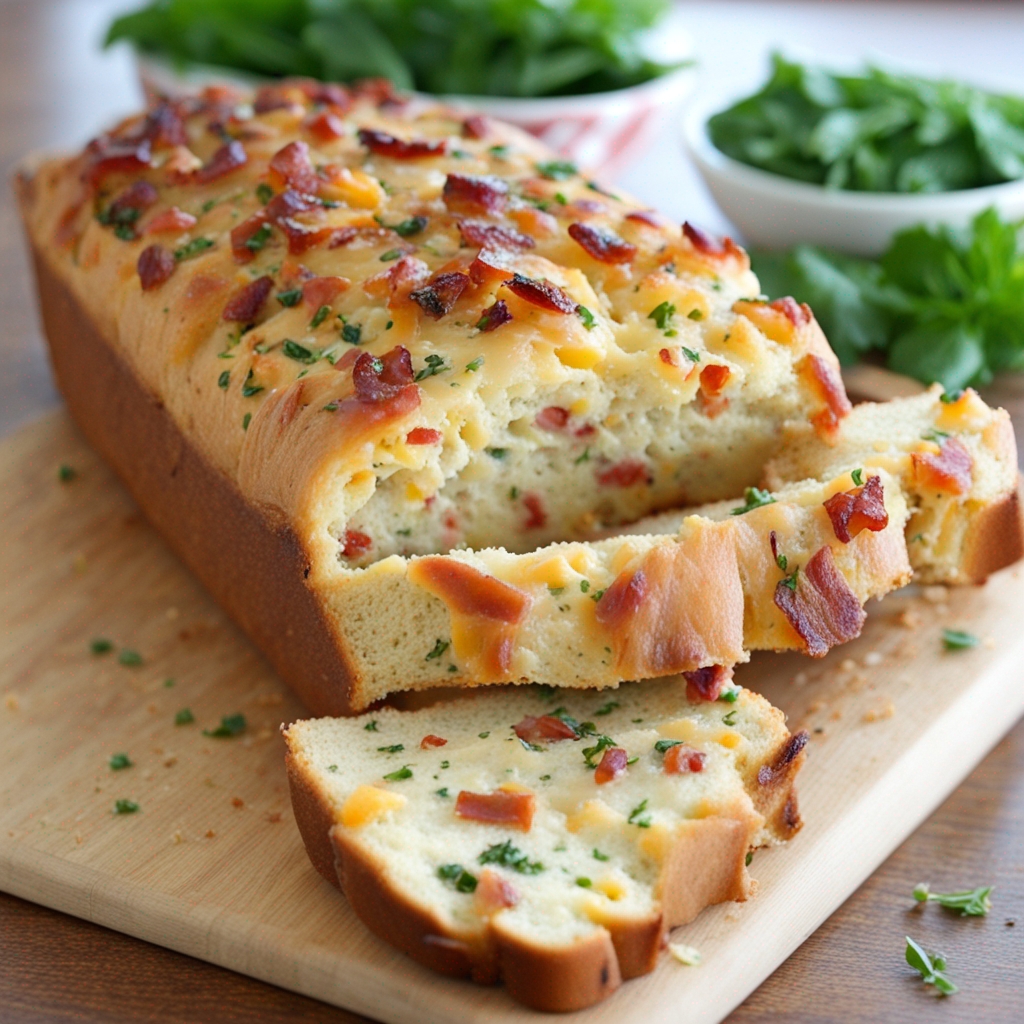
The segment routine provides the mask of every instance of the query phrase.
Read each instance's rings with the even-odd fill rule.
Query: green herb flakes
[[[459,864],[441,865],[437,870],[438,877],[443,881],[451,885],[458,891],[464,893],[471,893],[475,891],[478,881],[476,877],[466,870]]]
[[[279,293],[276,297],[277,300],[282,306],[290,308],[295,306],[301,301],[303,293],[301,288],[293,288]]]
[[[218,387],[225,390],[229,387],[230,379],[230,370],[225,370],[220,373],[218,377]]]
[[[587,330],[591,330],[595,327],[597,322],[592,312],[586,307],[582,305],[577,305],[576,314],[579,318]]]
[[[413,777],[413,773],[409,765],[403,765],[402,767],[394,771],[383,776],[383,780],[395,782],[406,780]]]
[[[735,725],[737,719],[738,711],[737,709],[733,709],[724,716],[722,720],[724,724],[731,727]]]
[[[738,686],[734,686],[723,690],[717,700],[728,703],[734,703],[737,701],[742,688]]]
[[[242,421],[242,425],[243,431],[247,431],[251,421],[252,417],[251,413],[248,412],[244,414]]]
[[[595,847],[592,851],[592,855],[594,859],[600,861],[604,862],[610,860],[610,856],[602,852]]]
[[[590,581],[586,579],[582,579],[580,582],[580,589],[582,593],[587,593],[590,589]]]
[[[140,805],[135,801],[128,799],[119,799],[115,801],[113,814],[118,815],[126,815],[136,813],[140,811]]]
[[[654,750],[658,753],[664,754],[668,750],[675,746],[683,744],[681,740],[662,739],[655,742]]]
[[[310,365],[318,360],[320,353],[298,343],[291,339],[285,339],[282,348],[283,354],[288,358],[303,364]]]
[[[377,748],[378,752],[385,752],[391,754],[404,751],[404,745],[400,743],[388,746],[382,746]]]
[[[143,659],[140,653],[132,649],[126,648],[122,648],[118,654],[118,662],[123,666],[132,667],[136,667],[143,664]]]
[[[320,326],[331,312],[331,307],[327,304],[323,304],[319,308],[309,322],[310,329],[315,329]]]
[[[439,374],[450,368],[445,364],[444,357],[437,354],[430,354],[425,357],[425,366],[418,371],[414,376],[414,380],[418,382],[429,377]]]
[[[732,515],[741,515],[763,506],[776,502],[777,499],[768,491],[755,487],[747,487],[744,492],[745,504],[730,511]]]
[[[363,727],[365,731],[376,732],[378,731],[378,720],[372,720],[368,722]]]
[[[535,861],[530,861],[527,855],[512,844],[511,840],[507,840],[502,843],[491,846],[478,857],[478,862],[482,864],[497,864],[511,869],[521,874],[532,875],[538,874],[544,870],[543,864]]]
[[[626,821],[640,828],[649,828],[651,825],[651,814],[647,811],[648,801],[645,797],[630,813]]]
[[[220,725],[212,730],[203,730],[203,735],[213,738],[232,738],[241,734],[246,728],[246,720],[243,714],[238,713],[231,715],[222,717]]]
[[[341,330],[342,339],[347,343],[356,346],[361,345],[362,326],[358,324],[345,323]]]
[[[243,397],[251,397],[264,390],[263,385],[258,383],[254,380],[254,370],[250,368],[244,381],[241,393]]]
[[[117,771],[126,769],[134,765],[127,753],[116,753],[111,756],[108,762],[109,768],[113,771]]]
[[[392,249],[381,254],[379,258],[381,262],[389,262],[401,258],[404,254],[402,249]]]
[[[174,724],[177,726],[192,724],[195,720],[192,711],[188,708],[184,708],[175,713]]]
[[[576,166],[573,162],[564,160],[554,160],[539,163],[535,165],[538,172],[547,179],[559,181],[567,179],[578,174],[578,170]]]
[[[863,470],[859,468],[852,471],[851,478],[854,485],[859,487],[863,485]]]
[[[978,637],[966,631],[951,629],[943,629],[942,638],[943,647],[948,650],[954,651],[970,649],[976,647],[980,642]]]
[[[272,226],[268,223],[264,223],[249,237],[245,240],[244,245],[250,252],[255,253],[260,251],[264,248],[271,237],[273,230]]]
[[[670,322],[676,311],[675,305],[668,301],[663,301],[648,313],[647,318],[653,320],[659,330],[666,330]]]
[[[603,734],[597,737],[597,742],[592,746],[583,749],[582,752],[586,765],[588,769],[593,769],[597,767],[596,757],[605,750],[615,746],[615,740],[608,736]]]
[[[489,447],[484,449],[488,455],[497,460],[504,460],[508,455],[508,448]]]
[[[700,363],[701,359],[700,353],[685,346],[681,346],[681,350],[686,357],[693,363],[696,364]]]
[[[181,247],[174,251],[174,259],[179,262],[191,259],[215,245],[213,241],[204,237],[198,237],[191,240]]]
[[[68,483],[75,479],[77,475],[75,468],[67,464],[61,464],[58,469],[58,480],[62,483]]]
[[[585,888],[591,888],[593,884],[591,879],[584,876],[575,878],[575,883],[578,887]]]
[[[484,356],[480,356],[465,365],[466,372],[477,372],[484,363]]]
[[[425,660],[429,661],[440,658],[449,647],[451,642],[438,638],[433,648],[426,656]]]
[[[96,637],[90,643],[90,650],[93,655],[102,655],[110,652],[114,646],[110,640],[102,637]]]
[[[596,710],[595,715],[600,716],[604,716],[609,714],[619,707],[620,707],[620,703],[614,700],[610,700]]]

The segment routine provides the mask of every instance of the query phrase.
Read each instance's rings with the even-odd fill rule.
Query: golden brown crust
[[[966,581],[982,584],[991,574],[1024,558],[1024,517],[1019,489],[1014,491],[999,502],[980,509],[973,517],[966,536],[961,561],[961,568]]]
[[[351,714],[358,696],[358,684],[349,670],[344,649],[318,599],[304,581],[309,563],[293,530],[284,522],[276,522],[245,499],[232,481],[215,469],[172,419],[161,401],[144,386],[122,356],[105,339],[68,288],[33,243],[33,257],[43,320],[57,384],[78,427],[115,471],[147,517],[173,549],[259,649],[310,710],[319,715]],[[18,188],[23,196],[30,184]]]

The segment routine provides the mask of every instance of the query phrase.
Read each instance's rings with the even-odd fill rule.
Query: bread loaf
[[[297,721],[285,733],[293,807],[308,853],[321,874],[344,890],[354,910],[375,933],[434,970],[487,983],[502,978],[513,997],[537,1009],[567,1011],[590,1005],[612,993],[622,981],[654,969],[667,930],[691,920],[708,904],[747,898],[751,885],[746,866],[752,850],[788,839],[800,826],[792,785],[804,757],[806,734],[789,735],[782,714],[757,695],[733,687],[718,701],[690,700],[682,679],[625,685],[612,696],[531,687],[492,691],[414,713],[383,709],[358,718]]]

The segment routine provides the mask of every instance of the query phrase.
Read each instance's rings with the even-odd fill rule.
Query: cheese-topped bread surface
[[[708,904],[747,898],[751,885],[746,867],[751,850],[787,839],[800,825],[791,783],[803,760],[806,734],[789,735],[782,715],[759,696],[733,686],[709,702],[680,678],[624,687],[611,696],[526,687],[485,693],[410,713],[386,708],[358,718],[300,721],[287,729],[288,769],[296,817],[311,859],[324,876],[344,890],[356,912],[373,931],[432,969],[489,983],[502,977],[514,997],[541,1010],[572,1010],[591,1004],[613,992],[622,980],[654,969],[666,930],[690,921]]]

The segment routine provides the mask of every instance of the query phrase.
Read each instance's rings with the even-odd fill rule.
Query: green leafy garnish
[[[675,305],[666,300],[661,303],[649,312],[647,318],[652,319],[660,330],[665,330],[676,311]]]
[[[736,719],[738,712],[735,708],[723,716],[723,725],[732,726],[736,724]]]
[[[863,470],[859,468],[852,471],[851,478],[855,486],[863,486]]]
[[[281,291],[276,297],[277,301],[283,306],[288,307],[293,307],[302,299],[302,289],[298,288]]]
[[[577,305],[576,313],[586,329],[591,331],[596,325],[596,319],[591,311],[586,307],[582,305]]]
[[[578,174],[578,169],[574,163],[570,161],[560,160],[553,160],[536,164],[536,170],[544,177],[549,179],[558,181],[565,180]]]
[[[251,397],[264,390],[264,386],[254,381],[254,370],[250,368],[244,381],[241,393],[243,397]]]
[[[381,262],[389,262],[401,258],[404,254],[402,249],[395,248],[382,253],[379,258]]]
[[[67,464],[61,464],[58,469],[58,478],[60,482],[67,483],[75,479],[77,472],[74,467]]]
[[[683,353],[692,363],[696,364],[701,361],[700,353],[685,346],[681,346],[681,350]]]
[[[399,781],[406,780],[413,777],[413,773],[409,765],[405,765],[400,768],[390,773],[384,775],[383,779],[387,781]]]
[[[97,655],[108,653],[113,649],[114,645],[109,639],[99,637],[93,639],[90,643],[90,650],[92,654]]]
[[[404,745],[400,743],[387,746],[382,746],[377,748],[378,752],[394,753],[404,751]]]
[[[447,798],[449,795],[449,791],[447,787],[443,787],[435,791],[435,794],[443,798]]]
[[[437,871],[438,877],[443,881],[450,884],[458,891],[464,893],[471,893],[475,891],[478,881],[476,877],[466,870],[459,864],[449,864],[440,866]]]
[[[229,738],[234,737],[242,733],[246,727],[246,718],[241,714],[234,714],[227,716],[223,716],[220,725],[212,730],[203,730],[203,735],[214,738]]]
[[[378,731],[378,720],[372,720],[368,722],[363,727],[365,731],[376,732]]]
[[[444,361],[444,357],[436,354],[430,354],[425,357],[426,365],[415,374],[414,380],[418,382],[429,377],[442,373],[449,368]]]
[[[927,952],[910,937],[906,937],[906,946],[905,957],[908,964],[920,973],[925,984],[932,985],[944,996],[957,992],[958,988],[944,973],[947,966],[945,958],[939,954]]]
[[[741,691],[742,687],[737,686],[733,686],[722,691],[717,700],[729,703],[735,703],[737,700]]]
[[[980,642],[978,637],[966,631],[950,629],[944,629],[942,636],[943,646],[948,650],[961,650],[970,649],[976,647]]]
[[[512,869],[521,874],[534,875],[544,870],[543,864],[535,861],[530,861],[527,855],[512,844],[511,840],[507,840],[502,843],[491,846],[478,857],[478,862],[482,864],[498,864]]]
[[[309,325],[310,329],[315,329],[320,326],[331,312],[331,307],[326,304],[322,304],[311,319]]]
[[[116,771],[126,769],[134,764],[126,753],[116,753],[111,756],[108,762],[110,769]]]
[[[508,454],[508,448],[493,447],[489,447],[484,449],[488,455],[497,460],[504,460]]]
[[[426,656],[425,660],[432,660],[440,658],[448,648],[450,645],[450,641],[445,641],[439,638],[438,637],[433,648]]]
[[[118,661],[122,666],[135,667],[143,664],[143,659],[140,653],[132,649],[126,648],[122,648],[118,655]]]
[[[605,750],[615,746],[615,740],[608,736],[602,734],[597,737],[597,742],[593,745],[582,750],[586,766],[591,769],[596,768],[597,764],[595,758]]]
[[[601,852],[601,851],[596,848],[595,847],[592,851],[593,858],[599,861],[606,861],[610,860],[610,856]]]
[[[309,365],[317,361],[320,354],[290,339],[284,339],[282,350],[285,356],[298,362]]]
[[[477,372],[484,363],[484,356],[480,356],[465,365],[466,372]]]
[[[198,237],[191,240],[181,247],[174,251],[174,257],[176,261],[184,261],[193,258],[214,245],[213,241],[204,237]]]
[[[731,515],[741,515],[763,506],[776,502],[776,498],[768,491],[755,487],[747,487],[744,492],[745,504],[732,510]]]
[[[256,196],[261,203],[266,206],[274,196],[274,190],[270,185],[264,182],[257,185],[256,190]]]
[[[242,425],[243,431],[247,431],[250,424],[252,417],[252,413],[248,412],[244,414],[242,421]]]
[[[362,328],[360,324],[355,324],[345,323],[342,328],[341,333],[342,338],[346,343],[358,346],[361,342],[361,332]]]
[[[426,226],[428,222],[426,217],[420,216],[413,216],[394,225],[384,224],[380,218],[374,218],[384,226],[394,231],[403,238],[412,236],[421,232]]]
[[[119,799],[115,801],[114,810],[114,814],[119,815],[134,814],[140,810],[140,806],[137,802],[127,799]]]
[[[961,916],[985,916],[991,909],[990,894],[993,888],[992,886],[979,887],[973,890],[943,894],[931,892],[929,886],[925,883],[921,883],[914,888],[913,893],[914,899],[920,903],[929,902],[935,902],[946,909],[959,910]]]
[[[651,816],[647,809],[648,801],[646,798],[631,811],[628,817],[627,822],[641,828],[649,828],[651,825]]]
[[[595,711],[595,715],[602,716],[609,714],[620,706],[619,701],[611,700]]]
[[[575,884],[582,888],[590,888],[593,884],[591,879],[587,877],[582,876],[575,879]]]
[[[175,714],[174,724],[177,726],[191,724],[195,721],[194,716],[189,708],[183,708]]]
[[[230,381],[230,370],[225,370],[220,373],[218,377],[218,387],[225,390],[228,388]]]
[[[662,739],[656,742],[654,748],[656,752],[664,754],[669,749],[682,743],[680,740]]]
[[[273,230],[272,226],[268,223],[264,223],[249,237],[245,240],[244,244],[247,249],[254,253],[258,252],[263,249],[271,237]]]

